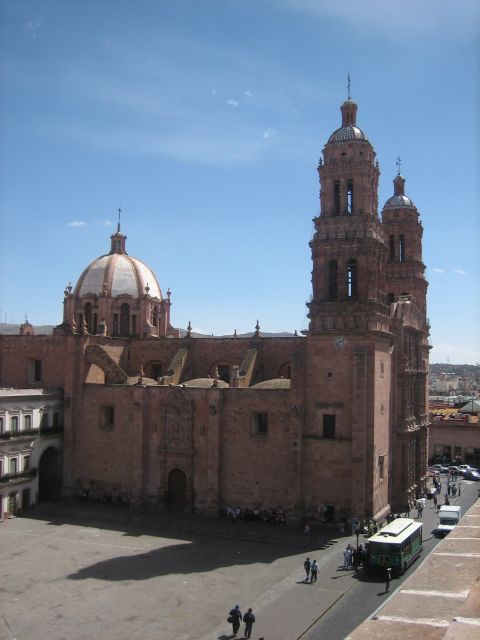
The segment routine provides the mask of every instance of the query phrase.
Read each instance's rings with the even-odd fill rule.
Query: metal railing
[[[5,474],[0,476],[0,483],[13,482],[18,480],[29,479],[36,477],[37,473],[37,467],[18,472],[10,473]]]

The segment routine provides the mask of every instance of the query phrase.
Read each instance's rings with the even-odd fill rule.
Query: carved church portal
[[[168,508],[174,511],[183,511],[187,504],[187,481],[185,473],[179,469],[173,469],[168,476],[168,489],[167,504]]]
[[[50,446],[42,455],[39,465],[38,502],[47,501],[59,500],[61,495],[61,462],[59,452],[54,448]]]

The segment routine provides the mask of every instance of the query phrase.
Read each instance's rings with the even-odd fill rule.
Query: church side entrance
[[[181,469],[173,469],[168,476],[168,482],[167,505],[168,508],[173,511],[184,511],[187,504],[187,480],[186,475]]]

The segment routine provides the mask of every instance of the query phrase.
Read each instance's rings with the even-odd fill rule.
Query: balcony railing
[[[6,431],[0,434],[0,440],[7,440],[16,438],[25,437],[35,436],[39,434],[39,429],[26,429],[24,430]]]
[[[9,440],[27,437],[38,436],[43,437],[41,436],[57,435],[62,434],[64,429],[63,425],[58,425],[54,426],[42,426],[38,429],[28,429],[12,431],[5,431],[0,434],[0,441],[4,441]]]
[[[5,474],[0,477],[0,483],[13,482],[19,480],[30,479],[36,477],[37,473],[37,467],[18,472]]]

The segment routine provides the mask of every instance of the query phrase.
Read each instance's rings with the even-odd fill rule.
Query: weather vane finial
[[[348,96],[348,100],[352,99],[351,98],[350,89],[350,73],[348,72],[347,76],[347,80]]]
[[[401,173],[401,157],[399,156],[398,155],[396,163],[397,169],[397,175],[400,175]]]
[[[120,227],[121,213],[122,211],[120,207],[118,209],[118,216],[117,233],[121,232],[120,231]]]

